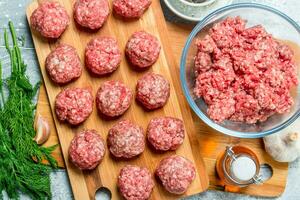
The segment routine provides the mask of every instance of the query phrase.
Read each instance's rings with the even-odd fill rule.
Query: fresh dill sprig
[[[0,110],[4,105],[4,100],[5,102],[4,97],[3,87],[2,72],[2,64],[0,60],[0,93],[1,97],[0,104]]]
[[[9,94],[5,101],[3,93],[3,88],[2,67],[0,63],[0,89],[1,95],[0,124],[0,191],[5,190],[10,199],[19,199],[19,192],[27,193],[32,199],[51,199],[50,182],[50,176],[51,169],[57,167],[57,163],[51,154],[56,146],[46,147],[39,146],[33,139],[36,133],[33,126],[35,106],[32,101],[38,89],[39,83],[35,86],[32,85],[25,73],[26,69],[26,64],[24,63],[18,43],[16,33],[12,22],[9,22],[9,28],[13,43],[12,48],[9,44],[8,33],[5,29],[4,36],[5,46],[10,57],[11,65],[11,75],[5,81]],[[49,162],[47,164],[42,164],[43,159]],[[0,199],[3,198],[1,191],[0,193]]]

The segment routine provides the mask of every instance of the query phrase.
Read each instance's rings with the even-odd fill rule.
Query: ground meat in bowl
[[[197,52],[194,62],[195,67],[194,70],[196,78],[194,89],[194,93],[197,98],[203,98],[208,107],[207,112],[210,118],[216,122],[220,123],[226,120],[230,120],[238,122],[243,122],[251,124],[264,121],[274,114],[281,114],[289,112],[294,103],[290,91],[294,86],[298,85],[297,72],[297,68],[293,58],[294,57],[292,49],[288,46],[277,40],[260,25],[246,28],[246,21],[238,17],[232,18],[230,17],[215,24],[202,39],[197,40],[196,44],[197,48]]]

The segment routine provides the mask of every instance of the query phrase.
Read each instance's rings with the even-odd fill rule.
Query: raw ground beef
[[[145,147],[145,138],[143,128],[140,126],[135,124],[128,120],[122,120],[113,126],[109,131],[107,141],[109,150],[115,157],[120,158],[131,158],[136,156],[140,154],[144,151]]]
[[[175,150],[182,144],[185,136],[183,121],[179,119],[171,117],[159,117],[152,119],[149,123],[147,130],[147,138],[149,142],[155,149],[160,151]]]
[[[86,48],[85,51],[85,63],[87,68],[92,72],[97,75],[103,75],[111,73],[116,70],[119,66],[121,61],[121,53],[117,43],[116,39],[109,37],[100,37],[93,39],[88,43]]]
[[[74,18],[77,23],[82,26],[93,30],[101,28],[104,23],[107,19],[109,14],[109,5],[107,0],[76,0],[75,4],[74,5]]]
[[[113,8],[115,13],[125,18],[140,18],[150,5],[151,5],[152,1],[150,0],[113,0]]]
[[[34,29],[38,32],[43,36],[47,38],[59,38],[60,36],[65,30],[69,24],[70,20],[70,18],[65,8],[55,1],[46,1],[38,5],[40,6],[36,9],[35,9],[30,18],[30,23],[33,29]]]
[[[246,28],[246,21],[239,17],[231,18],[230,17],[215,24],[204,38],[196,42],[198,51],[195,57],[195,74],[196,78],[194,90],[194,94],[198,98],[202,97],[208,106],[208,114],[210,118],[219,123],[225,120],[231,120],[239,122],[253,123],[265,121],[269,117],[275,114],[280,114],[288,112],[293,104],[293,99],[290,93],[291,88],[298,85],[297,71],[297,67],[293,59],[293,52],[291,48],[275,39],[260,25],[252,27]]]
[[[153,110],[164,106],[166,103],[170,95],[170,84],[168,80],[167,80],[161,75],[150,72],[144,75],[138,80],[136,88],[137,93],[136,94],[136,99],[146,108],[150,110]]]
[[[151,175],[150,171],[147,168],[143,167],[136,166],[130,165],[126,165],[126,166],[122,168],[119,175],[117,184],[120,192],[123,197],[127,200],[145,200],[149,199],[154,186],[154,182]]]
[[[103,114],[109,117],[116,117],[121,115],[130,107],[132,100],[132,98],[133,94],[131,89],[126,86],[126,85],[119,81],[107,81],[102,84],[98,90],[96,97],[96,104],[99,111]]]
[[[105,146],[104,141],[100,135],[98,134],[96,130],[84,130],[77,134],[76,135],[72,140],[69,149],[69,157],[73,164],[82,170],[91,170],[95,168],[102,160],[104,156],[105,152]]]
[[[192,162],[185,158],[181,156],[175,155],[167,157],[162,160],[161,160],[157,168],[156,169],[155,173],[162,183],[165,189],[171,193],[176,194],[182,194],[187,190],[189,186],[195,178],[196,176],[196,171],[194,166]]]
[[[66,121],[71,124],[73,125],[77,125],[85,121],[89,116],[92,112],[93,108],[93,98],[92,94],[91,89],[85,88],[67,88],[62,91],[56,96],[55,105],[55,111],[57,116],[60,121]]]
[[[149,67],[153,65],[157,60],[158,59],[161,47],[159,42],[157,38],[154,36],[144,31],[134,32],[133,34],[129,39],[126,45],[126,47],[125,52],[128,59],[133,66],[141,69]]]
[[[65,84],[72,81],[72,80],[76,79],[81,76],[82,70],[82,69],[79,56],[78,55],[75,48],[69,45],[65,44],[61,44],[48,55],[46,59],[46,68],[47,72],[52,80],[54,82],[58,84]]]

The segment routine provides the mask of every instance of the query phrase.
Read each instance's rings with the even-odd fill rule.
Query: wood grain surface
[[[267,163],[271,165],[274,171],[273,177],[268,181],[262,185],[254,185],[243,189],[237,192],[239,193],[258,196],[274,197],[282,194],[285,188],[288,171],[288,164],[275,162],[268,156],[264,150],[262,139],[242,139],[230,137],[217,132],[206,125],[191,111],[186,101],[185,101],[180,87],[178,87],[176,91],[179,97],[180,101],[181,110],[185,110],[185,112],[190,113],[195,124],[195,131],[190,136],[193,145],[192,149],[195,155],[200,155],[203,157],[209,177],[210,183],[209,189],[216,190],[224,190],[215,172],[215,165],[217,156],[223,151],[226,146],[231,145],[243,145],[252,149],[258,156],[261,163]],[[175,66],[168,66],[176,72],[176,77],[172,77],[179,83],[179,65],[182,49],[185,43],[187,37],[194,26],[178,25],[167,22],[168,33],[166,35],[171,43],[171,45],[175,60]],[[39,102],[37,110],[45,115],[51,120],[51,112],[47,98],[45,95],[45,88],[41,87]],[[53,144],[57,142],[55,129],[51,132],[52,136],[47,144]],[[58,150],[55,155],[58,160],[63,161]],[[63,166],[64,162],[60,162],[60,165]],[[196,165],[198,168],[203,166]]]
[[[112,14],[104,26],[98,32],[92,33],[85,32],[77,28],[73,20],[69,27],[59,40],[50,42],[40,37],[36,32],[32,30],[32,35],[52,112],[65,163],[75,199],[93,199],[97,189],[101,187],[106,187],[112,192],[112,199],[120,199],[116,184],[118,174],[120,169],[127,164],[136,164],[142,166],[147,166],[152,173],[161,159],[169,155],[176,154],[186,157],[197,165],[197,174],[195,179],[187,191],[183,196],[195,194],[204,191],[208,188],[208,178],[203,161],[198,152],[191,150],[198,145],[198,141],[191,136],[196,134],[194,125],[192,120],[191,113],[181,108],[179,103],[184,100],[177,92],[180,87],[179,81],[177,78],[176,65],[169,39],[166,35],[167,29],[160,6],[159,1],[153,1],[151,6],[140,20],[130,21],[125,22]],[[120,48],[124,49],[127,41],[131,34],[139,30],[144,30],[156,36],[160,41],[162,45],[162,50],[158,61],[147,71],[152,71],[161,74],[171,82],[171,93],[168,103],[161,109],[155,111],[147,112],[134,101],[129,110],[121,118],[114,120],[106,120],[101,118],[98,114],[94,105],[94,111],[87,121],[77,127],[72,127],[64,123],[59,122],[54,113],[54,103],[56,95],[65,87],[72,87],[76,86],[81,87],[91,86],[94,94],[102,83],[107,80],[121,80],[135,91],[136,80],[147,72],[136,72],[127,64],[124,54],[120,68],[110,76],[99,78],[91,76],[85,69],[80,79],[64,87],[60,87],[52,83],[46,73],[44,65],[45,59],[50,52],[60,43],[66,43],[75,47],[80,55],[81,60],[84,60],[84,49],[88,41],[97,36],[112,36],[117,38]],[[107,152],[100,166],[91,172],[83,172],[79,170],[70,163],[68,159],[68,147],[75,133],[81,130],[91,128],[98,130],[104,139],[109,129],[118,121],[125,118],[130,119],[141,125],[145,130],[150,119],[158,116],[171,116],[183,119],[185,123],[187,136],[179,149],[175,151],[162,154],[153,153],[148,147],[143,154],[137,158],[129,161],[117,161],[111,158],[109,152]],[[164,190],[160,184],[156,182],[151,198],[159,200],[180,198],[180,196],[176,195],[172,195]],[[72,17],[73,0],[65,1],[61,1],[64,6]],[[35,1],[28,6],[27,13],[28,20],[30,20],[30,15],[37,6],[39,2]],[[193,152],[196,153],[194,157]]]

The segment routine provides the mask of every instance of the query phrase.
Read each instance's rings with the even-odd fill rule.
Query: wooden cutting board
[[[180,196],[172,195],[164,190],[160,184],[156,183],[151,199],[161,200],[168,199],[173,199],[202,192],[208,188],[208,177],[202,159],[196,151],[192,151],[192,148],[196,148],[198,141],[189,136],[196,134],[194,125],[190,113],[185,110],[180,109],[179,102],[183,100],[179,93],[175,93],[180,87],[176,72],[176,65],[171,50],[172,46],[167,36],[166,38],[167,29],[160,6],[159,1],[154,1],[141,20],[129,21],[125,22],[111,14],[105,25],[97,33],[89,33],[79,30],[76,26],[73,20],[67,30],[57,42],[49,42],[39,36],[36,32],[32,30],[32,35],[52,112],[62,151],[69,177],[75,199],[82,200],[94,198],[95,192],[99,187],[106,187],[112,192],[112,199],[120,199],[116,184],[118,174],[120,169],[127,164],[134,164],[148,167],[152,173],[161,159],[169,155],[176,154],[186,157],[197,165],[197,171],[195,179],[185,194]],[[47,55],[60,43],[66,43],[75,47],[80,55],[81,60],[84,60],[84,49],[88,41],[97,36],[114,36],[118,41],[120,48],[124,49],[127,41],[131,34],[139,30],[145,30],[155,35],[160,41],[162,45],[159,60],[147,71],[152,71],[161,74],[171,82],[171,93],[167,104],[161,109],[155,111],[147,112],[134,101],[128,111],[121,118],[114,120],[105,120],[98,116],[97,111],[94,104],[94,111],[87,121],[80,126],[74,127],[59,122],[54,113],[54,103],[56,95],[65,87],[72,87],[76,86],[80,87],[91,86],[94,94],[103,82],[109,80],[121,80],[127,85],[135,91],[137,79],[147,72],[136,72],[127,63],[124,54],[120,68],[110,76],[99,78],[93,77],[84,69],[82,76],[75,82],[64,87],[60,87],[52,83],[46,73],[44,62]],[[93,128],[99,131],[103,138],[105,138],[109,129],[118,121],[125,118],[134,121],[142,126],[146,129],[148,123],[152,118],[158,116],[171,116],[183,119],[185,123],[187,136],[178,150],[161,154],[154,153],[148,147],[143,154],[134,160],[127,161],[117,161],[112,159],[108,152],[106,154],[100,166],[91,172],[82,172],[72,165],[68,160],[68,147],[75,133],[83,129]],[[72,17],[73,0],[59,0]],[[28,22],[30,20],[30,16],[34,9],[38,7],[38,2],[34,1],[28,6],[27,11]]]

